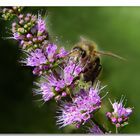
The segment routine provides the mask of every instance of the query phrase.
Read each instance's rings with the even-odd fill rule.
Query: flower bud
[[[30,19],[29,17],[25,17],[24,19],[27,23]]]
[[[24,24],[24,20],[20,20],[19,23],[19,24],[23,25]]]
[[[18,32],[22,34],[24,34],[25,33],[25,29],[23,28],[18,28]]]
[[[27,17],[31,17],[31,14],[29,13],[27,13]]]
[[[117,120],[116,118],[112,118],[111,120],[114,124],[115,122],[116,124]]]
[[[23,18],[23,14],[20,14],[19,17],[21,20]]]
[[[37,42],[37,38],[33,38],[33,42]]]
[[[118,122],[121,122],[122,120],[122,118],[118,118]]]
[[[66,92],[62,92],[62,97],[66,97],[67,95],[67,93]]]
[[[29,39],[32,39],[33,38],[32,34],[29,33],[25,36]]]
[[[118,122],[116,125],[117,129],[118,128],[121,126]]]

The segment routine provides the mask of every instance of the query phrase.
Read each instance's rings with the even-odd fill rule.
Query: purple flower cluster
[[[132,108],[128,107],[129,108],[125,108],[123,105],[123,102],[121,101],[119,102],[117,102],[111,103],[114,110],[113,112],[107,112],[106,115],[111,122],[117,127],[122,127],[128,124],[128,122],[127,122],[129,117],[132,112]]]
[[[69,94],[69,91],[74,88],[76,84],[75,81],[79,76],[79,73],[82,72],[82,69],[80,65],[75,65],[77,64],[73,63],[70,61],[65,67],[63,71],[62,67],[60,70],[62,71],[59,73],[56,72],[58,71],[53,72],[49,72],[51,73],[45,75],[43,79],[46,79],[44,80],[39,82],[42,84],[37,84],[39,87],[41,89],[44,101],[47,101],[51,99],[50,97],[53,97],[52,94],[56,96],[55,100],[56,99],[61,99],[59,98],[64,97]],[[46,91],[47,88],[47,93]],[[42,87],[43,85],[43,89]]]
[[[82,66],[79,65],[81,64],[77,64],[72,61],[69,61],[69,62],[65,68],[64,69],[64,80],[66,84],[66,85],[70,85],[73,81],[75,78],[76,76],[77,78],[82,71]]]
[[[40,86],[40,90],[39,90],[42,95],[42,97],[45,102],[51,100],[49,99],[53,98],[54,94],[55,96],[54,89],[52,86],[51,87],[49,83],[45,82],[43,83],[42,83],[38,86]],[[39,93],[39,92],[38,91],[38,93]]]
[[[38,75],[46,74],[52,67],[56,66],[60,63],[61,59],[65,57],[67,54],[67,53],[64,48],[60,48],[59,50],[56,44],[50,42],[49,37],[48,31],[46,29],[46,23],[44,19],[42,19],[40,15],[38,17],[29,13],[25,14],[21,14],[21,13],[17,15],[18,20],[15,22],[13,22],[12,27],[13,36],[12,38],[20,42],[21,49],[27,54],[23,60],[22,62],[27,66],[29,66],[33,67],[33,74]]]
[[[37,75],[40,75],[47,70],[47,71],[52,68],[54,64],[56,65],[61,59],[67,55],[67,53],[64,48],[60,48],[59,51],[56,45],[52,43],[50,43],[43,48],[45,49],[36,49],[29,52],[27,58],[23,61],[22,62],[26,64],[28,66],[34,67],[33,73]]]
[[[38,66],[42,64],[45,64],[47,60],[45,55],[44,54],[41,49],[37,49],[32,51],[27,59],[27,66]]]
[[[82,126],[86,122],[92,117],[92,113],[96,111],[101,108],[101,99],[99,95],[100,91],[99,87],[97,85],[96,88],[91,87],[89,90],[87,90],[81,89],[76,95],[72,102],[69,102],[63,103],[61,107],[60,108],[60,116],[59,114],[57,123],[62,126],[59,127],[64,127],[71,124],[75,124],[77,126],[75,127],[80,127],[81,124]]]
[[[14,39],[19,41],[22,48],[28,51],[32,50],[36,48],[41,48],[42,46],[47,44],[48,38],[48,32],[46,30],[46,25],[45,20],[41,19],[42,18],[37,18],[37,16],[29,13],[25,15],[23,14],[19,14],[18,17],[18,22],[13,22],[12,27],[13,37]]]

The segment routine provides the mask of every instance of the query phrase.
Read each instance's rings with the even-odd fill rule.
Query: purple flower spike
[[[95,88],[91,87],[88,91],[84,90],[84,89],[77,93],[74,99],[73,98],[73,102],[69,102],[63,103],[60,109],[61,114],[62,113],[58,118],[57,124],[62,126],[59,127],[64,127],[71,124],[75,124],[79,126],[82,124],[82,125],[86,122],[91,118],[91,113],[95,112],[96,110],[100,109],[101,105],[101,98],[99,97],[100,89]]]

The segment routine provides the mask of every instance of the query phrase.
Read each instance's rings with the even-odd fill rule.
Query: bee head
[[[81,48],[82,47],[76,46],[73,48],[73,51],[78,53],[80,57],[81,56],[83,58],[87,57],[86,56],[86,51]]]

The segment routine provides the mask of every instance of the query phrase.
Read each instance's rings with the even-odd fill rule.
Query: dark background
[[[125,127],[121,130],[121,133],[134,133],[132,134],[140,133],[140,108],[139,110],[140,102],[140,7],[61,7],[57,8],[53,7],[48,8],[44,7],[34,8],[36,7],[29,7],[24,9],[25,11],[36,12],[43,10],[43,11],[47,11],[48,17],[46,18],[47,26],[52,38],[61,46],[65,46],[67,49],[71,49],[74,44],[79,40],[79,36],[83,35],[88,38],[95,41],[98,45],[98,50],[111,51],[127,59],[126,62],[106,56],[102,56],[103,71],[100,79],[103,85],[108,85],[106,89],[109,93],[103,101],[103,106],[99,113],[96,116],[97,120],[105,125],[109,129],[111,126],[114,132],[114,127],[108,122],[105,116],[105,112],[110,111],[111,109],[108,99],[109,97],[112,101],[115,99],[119,100],[121,98],[122,94],[126,96],[127,100],[126,106],[134,107],[134,111],[129,121],[129,125]],[[45,133],[49,134],[60,133],[79,133],[80,131],[76,130],[71,126],[59,130],[56,125],[55,114],[56,116],[55,109],[56,109],[55,102],[51,101],[42,105],[35,98],[32,94],[33,81],[37,78],[32,75],[31,68],[23,67],[17,62],[20,58],[21,52],[18,47],[18,43],[13,40],[8,40],[4,37],[12,36],[10,31],[11,25],[10,21],[5,21],[0,18],[0,133]],[[81,131],[86,130],[83,127]]]

